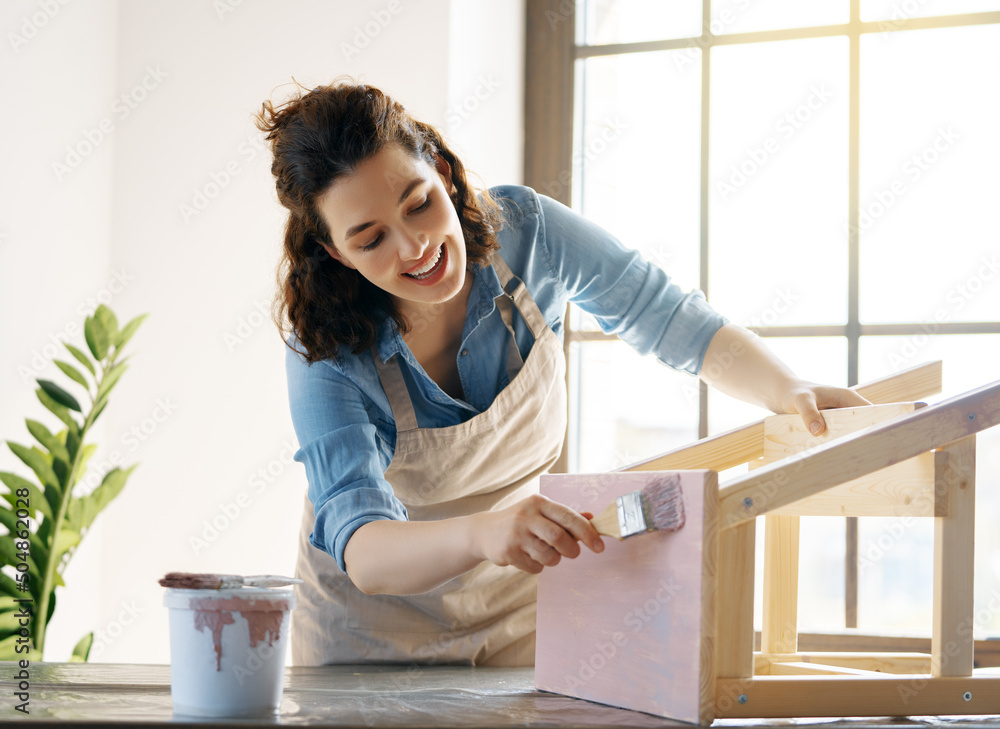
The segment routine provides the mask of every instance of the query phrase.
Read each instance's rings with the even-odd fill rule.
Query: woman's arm
[[[562,557],[575,558],[580,554],[580,540],[595,552],[604,550],[601,539],[586,517],[563,505],[536,494],[506,509],[435,521],[376,521],[365,524],[356,530],[348,542],[345,552],[346,571],[354,584],[365,593],[405,595],[426,592],[471,569],[486,559],[500,566],[511,565],[530,573],[539,573],[544,567],[557,565]]]
[[[714,334],[705,355],[700,376],[706,383],[727,394],[750,403],[762,406],[776,413],[800,413],[808,429],[815,435],[821,434],[827,427],[819,409],[868,405],[872,404],[851,389],[823,386],[800,379],[767,347],[760,338],[745,328],[731,324],[726,324]]]

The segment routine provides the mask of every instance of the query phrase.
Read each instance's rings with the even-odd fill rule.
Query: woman
[[[641,353],[653,353],[665,364],[697,375],[704,360],[732,363],[712,369],[709,385],[777,412],[799,412],[817,434],[825,428],[819,409],[867,403],[851,390],[818,386],[799,379],[746,330],[732,325],[708,306],[701,292],[682,293],[664,274],[597,227],[558,203],[525,187],[507,186],[476,194],[467,181],[464,167],[434,128],[411,118],[400,105],[370,85],[339,83],[314,89],[277,108],[266,102],[257,122],[271,144],[278,199],[288,210],[279,309],[291,326],[286,362],[291,410],[309,485],[302,526],[297,574],[305,580],[293,621],[294,664],[378,662],[459,662],[477,665],[532,665],[534,657],[535,574],[587,548],[599,553],[604,546],[585,515],[537,495],[537,478],[552,466],[561,450],[566,416],[561,316],[571,300]]]

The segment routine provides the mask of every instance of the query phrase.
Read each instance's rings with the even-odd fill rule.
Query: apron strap
[[[383,363],[374,345],[371,352],[381,384],[389,402],[396,425],[397,433],[418,429],[415,411],[405,383],[399,363],[399,354],[394,354],[387,363]]]
[[[498,297],[497,302],[512,301],[525,321],[535,340],[537,340],[541,334],[547,327],[544,317],[522,281],[516,277],[502,257],[498,253],[492,257],[492,263],[504,291],[505,297]],[[512,327],[508,327],[513,337]],[[512,286],[513,281],[517,283]]]

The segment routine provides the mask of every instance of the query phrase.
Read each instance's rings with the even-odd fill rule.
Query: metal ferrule
[[[648,528],[642,506],[642,495],[640,491],[635,491],[618,497],[616,501],[619,525],[622,538],[645,532]]]

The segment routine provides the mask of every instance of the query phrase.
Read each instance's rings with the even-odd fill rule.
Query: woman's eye
[[[431,198],[428,197],[421,205],[411,211],[413,213],[421,212],[429,207],[431,203]]]
[[[375,249],[381,242],[384,235],[380,233],[372,242],[362,248],[365,251],[369,251]]]

